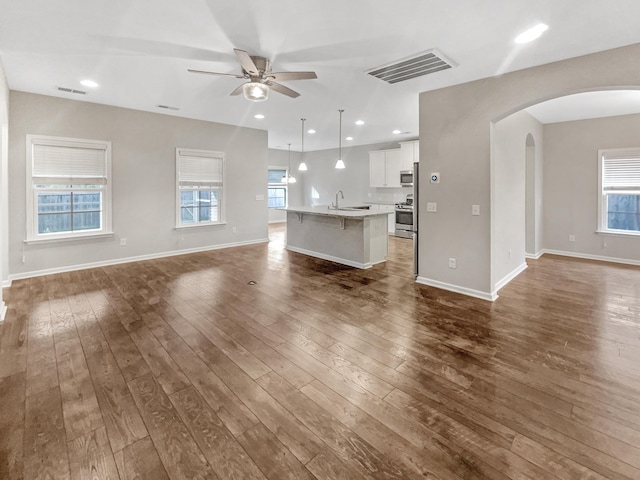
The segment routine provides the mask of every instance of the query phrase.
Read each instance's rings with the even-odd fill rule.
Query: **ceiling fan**
[[[188,69],[189,72],[222,76],[229,76],[242,79],[248,79],[249,81],[239,86],[231,92],[232,96],[243,93],[246,99],[256,102],[267,100],[270,88],[277,92],[293,98],[299,97],[299,93],[277,82],[282,81],[309,79],[317,79],[316,72],[272,72],[270,59],[258,56],[251,56],[245,51],[238,49],[233,49],[242,68],[242,74],[240,75],[205,71],[200,70]]]

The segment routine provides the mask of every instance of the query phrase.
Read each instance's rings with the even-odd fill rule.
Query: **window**
[[[220,224],[224,223],[224,205],[223,196],[224,174],[224,153],[219,152],[178,148],[176,152],[177,186],[177,212],[176,227],[189,227],[203,225]]]
[[[287,183],[282,179],[286,177],[287,170],[283,168],[274,168],[268,170],[268,208],[285,208],[287,205]]]
[[[599,211],[599,231],[604,232],[640,235],[640,148],[638,149],[628,149],[600,150],[599,155],[599,178],[600,188]]]
[[[27,241],[51,240],[91,236],[111,233],[111,185],[110,181],[111,165],[111,142],[31,135],[27,135]]]

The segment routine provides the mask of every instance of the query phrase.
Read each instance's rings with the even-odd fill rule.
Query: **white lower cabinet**
[[[374,203],[370,205],[372,210],[387,211],[389,212],[388,219],[388,234],[395,234],[395,205],[389,204],[378,204]]]

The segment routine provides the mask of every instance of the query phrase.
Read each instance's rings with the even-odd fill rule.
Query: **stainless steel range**
[[[395,236],[406,238],[413,238],[414,224],[414,214],[413,195],[409,194],[405,202],[395,204]]]

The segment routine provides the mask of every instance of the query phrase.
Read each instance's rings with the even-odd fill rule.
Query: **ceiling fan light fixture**
[[[259,102],[267,100],[269,95],[269,87],[263,83],[257,82],[248,82],[243,85],[243,95],[247,100],[255,102]]]

